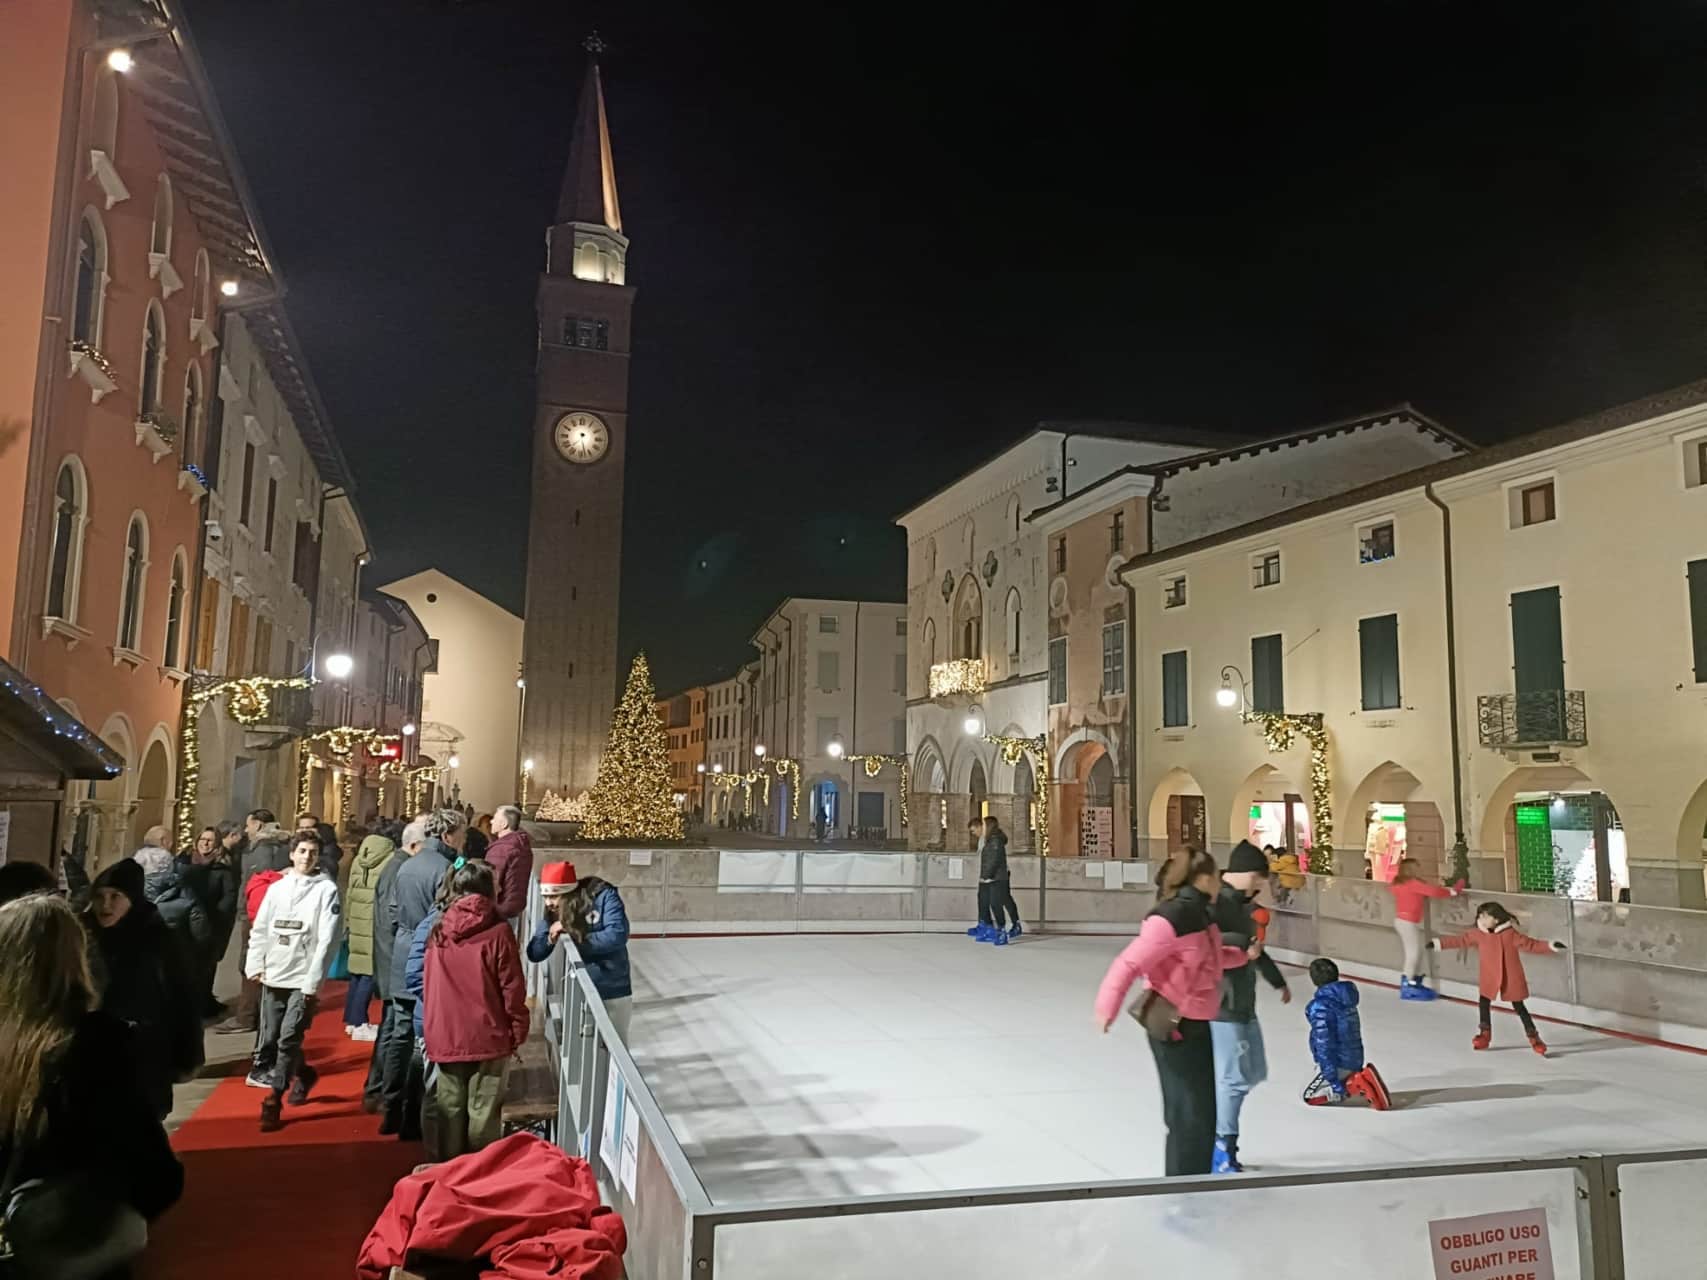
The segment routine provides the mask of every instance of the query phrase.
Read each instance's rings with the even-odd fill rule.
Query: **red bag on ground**
[[[476,1152],[433,1166],[397,1181],[390,1202],[364,1241],[356,1264],[361,1280],[386,1280],[391,1269],[430,1259],[490,1260],[481,1280],[620,1280],[627,1235],[621,1218],[600,1203],[596,1180],[588,1164],[529,1133],[516,1133]]]

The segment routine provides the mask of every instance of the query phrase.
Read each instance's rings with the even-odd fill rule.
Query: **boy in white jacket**
[[[248,1083],[271,1091],[262,1103],[261,1130],[274,1131],[282,1125],[282,1099],[288,1086],[292,1105],[304,1102],[318,1075],[303,1059],[302,1045],[314,1008],[314,996],[322,980],[339,933],[340,903],[335,881],[318,874],[319,838],[311,831],[297,838],[291,849],[291,870],[267,889],[251,930],[245,965],[245,975],[261,984],[259,1033]]]

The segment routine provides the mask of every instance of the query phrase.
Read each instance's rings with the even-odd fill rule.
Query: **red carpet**
[[[184,1197],[154,1226],[149,1250],[137,1273],[140,1280],[210,1280],[240,1275],[253,1280],[353,1277],[358,1247],[391,1194],[393,1183],[424,1159],[420,1145],[378,1136],[379,1117],[363,1113],[360,1102],[373,1045],[350,1041],[342,1032],[343,983],[326,983],[306,1041],[307,1058],[321,1076],[306,1105],[286,1108],[284,1129],[267,1135],[258,1131],[262,1091],[246,1086],[240,1073],[224,1080],[172,1138],[187,1173]]]

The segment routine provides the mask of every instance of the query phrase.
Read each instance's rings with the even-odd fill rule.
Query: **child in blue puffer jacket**
[[[1350,1096],[1365,1097],[1376,1110],[1388,1110],[1392,1100],[1376,1067],[1364,1060],[1357,990],[1353,983],[1341,979],[1337,964],[1321,957],[1310,964],[1309,973],[1317,991],[1304,1009],[1310,1028],[1310,1050],[1319,1072],[1303,1092],[1304,1101],[1311,1106],[1343,1103]]]

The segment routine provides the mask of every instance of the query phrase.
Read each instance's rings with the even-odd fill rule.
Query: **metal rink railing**
[[[1424,1280],[1435,1276],[1436,1239],[1454,1223],[1493,1214],[1538,1214],[1551,1269],[1554,1280],[1668,1280],[1707,1272],[1707,1150],[1649,1151],[1324,1170],[1230,1179],[1150,1179],[780,1202],[713,1203],[654,1093],[623,1042],[567,939],[546,964],[530,967],[530,993],[543,1019],[558,1084],[557,1143],[592,1164],[607,1202],[623,1215],[629,1236],[625,1274],[638,1280],[867,1280],[873,1276],[1045,1275],[1062,1280],[1127,1280],[1135,1274],[1186,1274],[1193,1280],[1249,1280],[1254,1258],[1267,1280]],[[1302,941],[1336,933],[1338,942],[1372,940],[1378,921],[1339,902],[1339,886],[1361,893],[1356,883],[1312,880],[1278,910],[1277,928]],[[726,884],[731,899],[754,891],[806,901],[813,873],[795,868],[795,884]],[[909,863],[890,883],[910,883],[922,901],[936,873]],[[1523,1275],[1534,1239],[1510,1239],[1511,1275]],[[799,905],[772,918],[781,929],[803,927]],[[524,923],[525,938],[542,912],[536,883]],[[1600,904],[1563,904],[1560,923]],[[860,888],[881,894],[885,880],[878,874]],[[615,864],[596,872],[618,883]],[[578,849],[576,863],[596,861]]]

